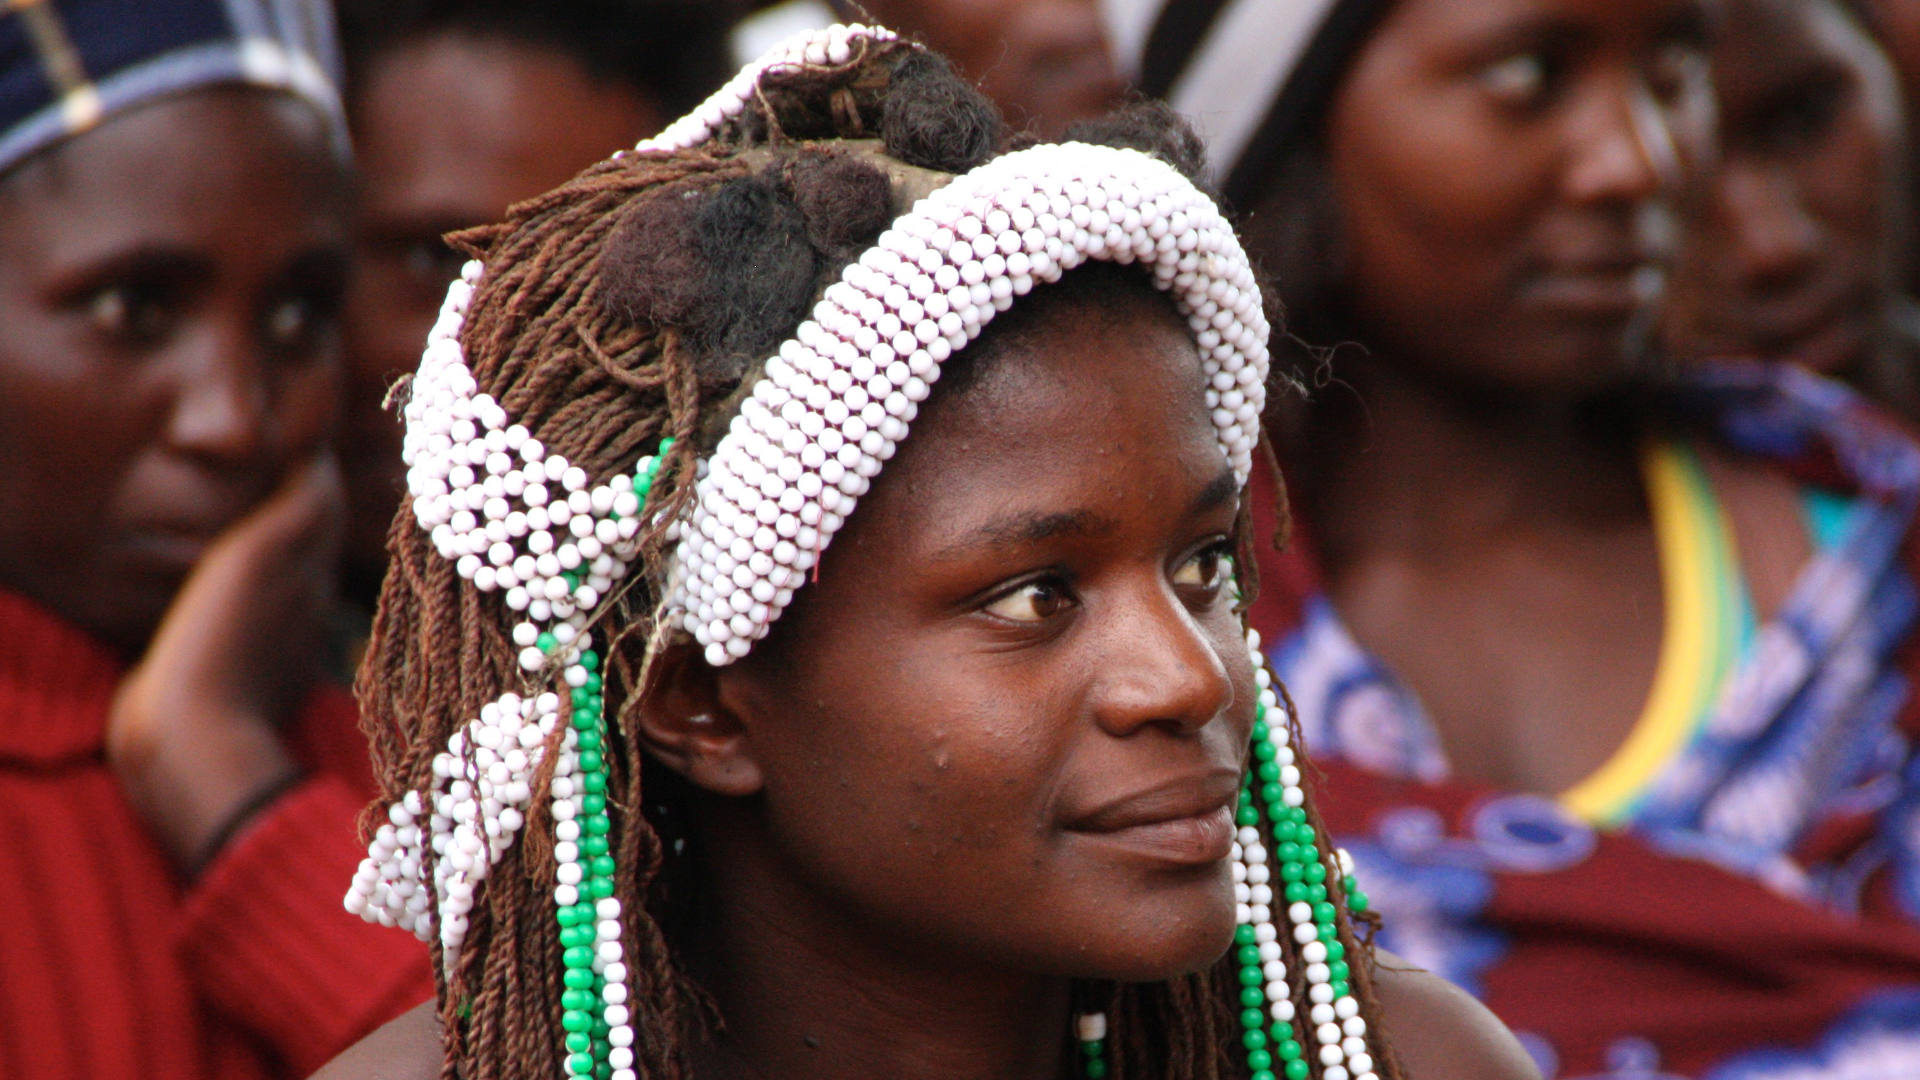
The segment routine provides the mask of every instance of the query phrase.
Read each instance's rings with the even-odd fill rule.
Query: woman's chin
[[[1138,905],[1124,918],[1112,919],[1081,954],[1083,965],[1097,969],[1077,972],[1080,976],[1126,982],[1163,981],[1211,968],[1233,945],[1236,922],[1231,890],[1220,890],[1209,896],[1195,897],[1182,904]]]

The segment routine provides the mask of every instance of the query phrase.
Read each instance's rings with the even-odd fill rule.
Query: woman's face
[[[1330,110],[1326,152],[1341,226],[1339,281],[1353,309],[1358,337],[1400,361],[1490,388],[1576,393],[1617,379],[1651,324],[1673,248],[1672,205],[1711,137],[1712,108],[1702,49],[1704,14],[1694,0],[1407,0],[1396,5],[1361,51]]]
[[[1228,864],[1232,814],[1254,710],[1254,676],[1226,574],[1238,494],[1205,405],[1197,351],[1168,304],[1136,298],[1115,307],[1051,307],[1031,332],[1006,341],[965,392],[936,396],[822,561],[819,574],[758,652],[720,675],[723,701],[741,719],[764,782],[757,812],[796,894],[912,948],[1040,973],[1150,980],[1204,967],[1229,947],[1235,914]]]
[[[1722,160],[1688,267],[1676,347],[1685,355],[1726,354],[1788,361],[1819,371],[1844,371],[1868,348],[1896,283],[1894,259],[1902,238],[1900,165],[1904,151],[1897,83],[1885,57],[1851,16],[1830,0],[1733,0],[1714,57],[1721,112]]]
[[[295,459],[316,452],[334,414],[337,374],[336,315],[345,274],[343,177],[312,108],[280,95],[237,89],[200,91],[141,108],[26,162],[0,180],[0,547],[0,585],[22,591],[122,648],[140,647],[207,544],[267,494]]]

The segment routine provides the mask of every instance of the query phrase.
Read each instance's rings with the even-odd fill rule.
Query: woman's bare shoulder
[[[440,1028],[434,1001],[430,999],[381,1027],[341,1054],[315,1074],[310,1080],[438,1080],[442,1058]]]
[[[1540,1080],[1537,1068],[1511,1032],[1489,1011],[1465,991],[1383,949],[1376,952],[1374,981],[1388,1037],[1410,1080]]]

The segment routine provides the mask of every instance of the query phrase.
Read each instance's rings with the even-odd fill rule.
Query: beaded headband
[[[1250,265],[1230,227],[1206,196],[1169,164],[1134,150],[1070,143],[1009,152],[924,196],[833,282],[791,339],[770,358],[711,455],[700,463],[687,516],[668,524],[665,615],[702,645],[715,666],[743,658],[765,634],[906,434],[943,363],[1035,286],[1093,259],[1142,265],[1185,317],[1202,358],[1205,395],[1222,452],[1243,485],[1249,475],[1265,396],[1268,328]],[[436,927],[451,970],[477,887],[523,826],[534,778],[548,747],[558,747],[551,789],[560,880],[555,889],[569,995],[564,1018],[570,1076],[592,1075],[603,1063],[616,1080],[632,1080],[624,955],[607,841],[600,658],[590,641],[590,615],[628,573],[664,442],[657,453],[599,485],[561,455],[549,452],[477,386],[458,337],[483,267],[471,261],[451,287],[412,384],[404,452],[415,518],[439,550],[481,592],[499,592],[517,618],[512,637],[531,678],[558,669],[565,691],[504,694],[463,727],[434,760],[432,791],[410,791],[391,808],[355,878],[346,906],[369,920],[406,927],[429,941]],[[1300,841],[1280,846],[1287,891],[1305,896],[1285,909],[1308,963],[1309,994],[1325,1080],[1372,1080],[1339,943],[1319,879],[1294,890],[1314,869],[1327,876],[1308,826],[1279,704],[1250,633],[1249,645],[1259,671],[1255,755],[1262,764],[1260,785],[1242,793],[1239,839],[1233,847],[1250,1053],[1270,1011],[1276,1049],[1295,1018],[1273,916],[1272,871],[1255,827],[1261,812]],[[781,45],[635,152],[689,150],[724,132],[757,95],[767,72],[848,64],[895,35],[878,27],[836,26]]]

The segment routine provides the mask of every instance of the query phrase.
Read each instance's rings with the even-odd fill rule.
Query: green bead
[[[1260,1069],[1254,1071],[1249,1080],[1276,1080],[1275,1074],[1270,1069]]]
[[[1239,963],[1244,966],[1258,966],[1262,963],[1259,948],[1255,945],[1238,946],[1237,957]]]
[[[615,861],[611,855],[599,855],[591,857],[590,864],[592,874],[598,879],[609,879],[616,870]]]
[[[592,950],[584,946],[567,947],[563,952],[563,963],[565,967],[578,970],[588,970],[589,977],[591,974],[590,968],[593,956]]]
[[[591,1054],[576,1052],[569,1055],[566,1061],[566,1066],[569,1072],[576,1076],[587,1076],[592,1074],[594,1063]]]
[[[1263,1026],[1265,1014],[1262,1009],[1256,1007],[1243,1009],[1240,1019],[1243,1029],[1258,1030]]]
[[[592,699],[594,692],[583,686],[572,688],[569,695],[570,703],[575,710],[585,709]]]
[[[1240,999],[1242,1006],[1252,1008],[1263,1006],[1265,1002],[1264,990],[1257,986],[1249,986],[1242,989],[1240,995]]]
[[[1318,927],[1317,939],[1324,944],[1329,944],[1339,939],[1333,923],[1321,923]]]
[[[1344,877],[1342,882],[1344,890],[1348,892],[1352,892],[1358,889],[1357,881],[1354,875],[1349,874]]]
[[[593,974],[591,970],[585,967],[576,968],[570,967],[563,974],[563,983],[568,989],[590,990],[593,985]]]
[[[1297,822],[1295,831],[1298,842],[1304,846],[1311,846],[1315,841],[1317,834],[1313,826],[1304,822]]]
[[[1275,758],[1278,751],[1269,741],[1261,740],[1254,743],[1252,749],[1253,757],[1260,762],[1272,762]]]
[[[583,1053],[589,1051],[592,1046],[591,1040],[585,1031],[569,1033],[565,1036],[564,1043],[567,1050],[574,1053]]]
[[[1334,981],[1329,984],[1333,994],[1336,999],[1350,995],[1350,987],[1347,981]]]
[[[600,659],[596,651],[590,649],[582,652],[579,662],[581,666],[591,673],[600,667]]]
[[[588,836],[583,838],[578,842],[581,853],[590,857],[608,854],[609,844],[607,838],[602,836]]]
[[[1256,967],[1244,966],[1239,969],[1239,982],[1246,987],[1254,987],[1262,984],[1263,978],[1261,970]]]
[[[594,730],[599,726],[600,718],[598,714],[586,708],[575,708],[571,716],[571,724],[578,731]]]
[[[1256,708],[1256,720],[1251,731],[1251,738],[1255,745],[1267,743],[1270,737],[1270,727],[1259,717],[1263,716],[1264,708]]]
[[[1237,945],[1256,945],[1258,941],[1256,929],[1252,925],[1240,924],[1235,927],[1235,940]]]
[[[580,922],[577,906],[567,906],[559,908],[556,914],[557,921],[563,929],[575,927]]]
[[[1300,1059],[1296,1059],[1287,1062],[1283,1069],[1286,1080],[1307,1080],[1308,1074],[1308,1067],[1306,1062]]]
[[[1083,1062],[1083,1075],[1090,1080],[1103,1080],[1108,1074],[1107,1062],[1102,1058],[1091,1058]]]
[[[589,925],[596,921],[597,916],[594,904],[583,902],[572,905],[576,915],[576,922],[582,925]]]
[[[1293,863],[1301,861],[1303,850],[1298,843],[1291,840],[1282,840],[1276,844],[1275,852],[1278,859],[1283,863]],[[1278,839],[1278,829],[1276,829],[1276,839]]]
[[[1287,903],[1305,902],[1307,898],[1308,887],[1304,882],[1294,881],[1286,884],[1283,891]]]
[[[1285,845],[1292,844],[1297,850],[1297,826],[1290,820],[1275,815],[1273,834],[1278,850],[1285,850]],[[1297,862],[1297,858],[1284,860]]]
[[[583,685],[591,692],[597,693],[601,691],[603,687],[603,680],[601,675],[590,670]]]
[[[607,835],[610,829],[610,821],[605,813],[587,814],[581,821],[582,832],[587,835]]]
[[[576,733],[576,747],[582,751],[598,751],[602,744],[602,734],[598,731],[590,728],[585,730],[581,730]]]
[[[589,793],[603,793],[607,783],[607,776],[602,772],[585,773],[581,778],[581,783],[585,791]]]
[[[1289,820],[1299,826],[1305,826],[1307,823],[1307,816],[1304,807],[1289,807],[1287,812]]]
[[[1336,941],[1327,946],[1329,961],[1342,960],[1346,957],[1346,948],[1344,944]]]
[[[1255,715],[1256,725],[1264,726],[1264,721],[1267,711],[1266,707],[1263,702],[1256,700]]]
[[[592,928],[575,925],[561,929],[559,936],[561,945],[568,948],[590,944],[593,938],[594,932]]]
[[[1281,1041],[1277,1048],[1280,1059],[1289,1062],[1300,1060],[1303,1054],[1301,1044],[1295,1039],[1290,1036]]]
[[[598,877],[588,883],[588,890],[595,899],[604,899],[610,897],[614,890],[614,884],[610,877]]]
[[[1350,910],[1357,913],[1364,912],[1368,909],[1370,902],[1368,896],[1363,892],[1350,889],[1347,900]]]
[[[1106,1041],[1102,1039],[1083,1040],[1080,1044],[1081,1053],[1086,1057],[1095,1058],[1104,1056],[1106,1049]]]
[[[570,1009],[562,1014],[562,1029],[569,1033],[586,1033],[591,1025],[591,1020],[587,1012],[583,1009]]]
[[[1350,967],[1344,960],[1333,960],[1329,964],[1330,981],[1337,983],[1345,983],[1350,978]]]
[[[1279,767],[1277,763],[1271,760],[1260,761],[1254,771],[1262,783],[1271,783],[1279,779]]]
[[[1260,792],[1263,802],[1271,808],[1277,804],[1281,804],[1284,799],[1284,786],[1274,782],[1263,784]]]
[[[594,1075],[596,1080],[611,1080],[613,1073],[613,1069],[609,1061],[601,1060],[596,1062]]]
[[[1290,882],[1296,882],[1301,881],[1304,875],[1304,866],[1298,862],[1286,862],[1280,866],[1280,876],[1283,881]]]
[[[606,798],[604,793],[587,793],[582,796],[581,806],[584,812],[588,814],[597,815],[604,814],[606,810]]]
[[[557,640],[551,632],[541,632],[536,639],[536,646],[542,653],[551,653],[558,645]]]
[[[1309,902],[1317,903],[1327,900],[1328,895],[1325,885],[1320,883],[1305,884],[1305,893]]]
[[[1332,904],[1326,901],[1322,901],[1313,905],[1314,921],[1323,925],[1331,925],[1335,918],[1336,913]]]
[[[1257,1028],[1243,1031],[1242,1044],[1249,1051],[1266,1047],[1267,1043],[1267,1038],[1264,1032]]]
[[[1324,881],[1326,876],[1326,869],[1323,863],[1315,861],[1305,865],[1305,879],[1310,883],[1319,883]]]
[[[1259,820],[1258,810],[1250,803],[1239,806],[1236,812],[1236,822],[1238,826],[1244,827],[1257,825]]]
[[[595,1000],[591,992],[585,989],[566,989],[562,995],[563,1008],[569,1012],[578,1011],[584,1016],[586,1010],[591,1008]]]
[[[1255,1071],[1264,1070],[1270,1067],[1272,1060],[1270,1052],[1264,1048],[1248,1052],[1248,1065]]]
[[[610,1032],[610,1027],[602,1016],[596,1015],[589,1032],[597,1042],[604,1041]]]

